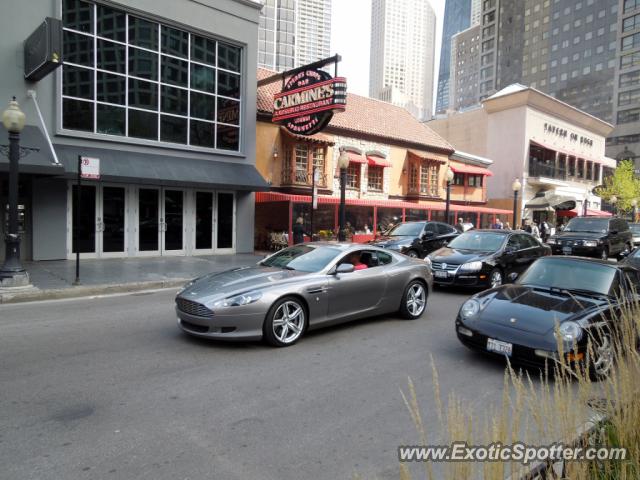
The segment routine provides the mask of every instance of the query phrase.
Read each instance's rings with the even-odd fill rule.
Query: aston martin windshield
[[[505,238],[504,234],[488,232],[481,232],[476,231],[472,232],[466,232],[451,241],[448,245],[450,248],[463,250],[484,251],[492,252],[499,250],[503,243]]]
[[[338,248],[323,246],[311,247],[309,246],[299,245],[284,249],[262,261],[259,265],[308,272],[316,272],[321,270],[331,262],[342,251]]]
[[[532,285],[553,288],[570,291],[588,291],[606,295],[610,294],[615,283],[616,269],[611,266],[585,261],[549,257],[535,261],[524,274],[515,282],[522,285]]]

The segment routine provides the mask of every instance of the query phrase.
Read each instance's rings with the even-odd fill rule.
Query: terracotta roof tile
[[[334,115],[329,125],[332,129],[354,134],[367,134],[392,140],[420,145],[429,148],[433,148],[453,152],[453,147],[430,128],[416,119],[406,109],[385,102],[354,94],[347,93],[347,106],[345,111]],[[268,114],[273,112],[273,96],[280,91],[281,85],[280,81],[276,81],[258,88],[257,107],[259,113]],[[274,74],[275,72],[259,68],[257,74],[258,80],[266,78]]]

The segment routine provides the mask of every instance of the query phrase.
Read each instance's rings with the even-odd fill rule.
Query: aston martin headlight
[[[476,261],[472,262],[466,263],[460,267],[460,271],[463,272],[473,272],[480,271],[482,268],[482,262],[480,261]]]
[[[598,244],[598,242],[594,240],[585,240],[583,243],[584,246],[589,247],[596,247]]]
[[[569,342],[574,342],[579,341],[582,336],[582,327],[578,323],[571,321],[566,321],[559,325],[558,331],[561,336],[562,340]]]
[[[185,290],[194,285],[195,281],[196,280],[192,280],[185,284],[179,291],[177,295],[178,295],[182,294]]]
[[[262,297],[262,291],[253,291],[231,297],[215,302],[212,307],[215,308],[224,307],[241,306],[250,304],[255,302]]]
[[[468,318],[474,316],[479,312],[480,308],[480,303],[474,299],[470,299],[465,302],[461,308],[461,314],[464,318]]]

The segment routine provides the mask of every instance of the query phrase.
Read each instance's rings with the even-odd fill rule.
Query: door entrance
[[[195,252],[199,254],[224,253],[232,253],[235,248],[235,231],[234,227],[235,217],[235,195],[230,192],[219,192],[195,191]]]
[[[185,246],[185,227],[184,223],[185,213],[185,195],[183,190],[164,188],[138,188],[138,255],[184,255]]]

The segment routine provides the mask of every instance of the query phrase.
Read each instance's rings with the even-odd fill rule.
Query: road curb
[[[111,284],[80,286],[58,289],[49,289],[43,290],[35,288],[25,291],[8,292],[4,291],[0,292],[0,304],[6,304],[30,302],[34,301],[89,297],[99,295],[104,295],[134,292],[167,288],[180,288],[191,279],[185,278],[170,279],[158,281],[136,282],[121,284]]]

